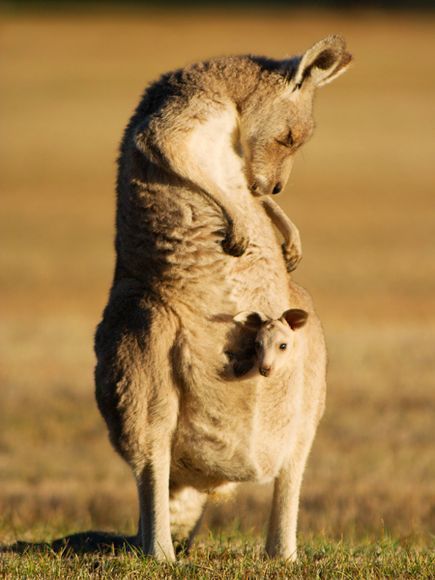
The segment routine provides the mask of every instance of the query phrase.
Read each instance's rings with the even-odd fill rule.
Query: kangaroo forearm
[[[249,241],[243,218],[233,201],[235,191],[243,185],[242,161],[231,148],[228,154],[228,145],[237,126],[237,112],[231,103],[214,104],[207,101],[205,110],[197,111],[194,116],[189,110],[181,108],[178,114],[168,119],[163,111],[149,119],[135,137],[136,146],[152,161],[189,185],[194,191],[219,208],[226,223],[226,231],[223,247],[225,252],[234,256],[243,255]],[[235,183],[231,178],[231,174],[240,162],[239,175]]]
[[[289,244],[293,237],[294,238],[297,231],[296,227],[281,208],[271,199],[266,197],[261,200],[261,202],[268,216],[284,238],[285,242]]]
[[[170,127],[159,126],[158,134],[153,129],[154,119],[144,132],[137,135],[136,144],[141,151],[148,159],[166,171],[169,171],[177,176],[183,181],[189,182],[205,198],[218,206],[229,225],[236,219],[234,210],[230,207],[231,203],[227,196],[207,174],[201,168],[200,164],[188,147],[190,132],[176,132],[174,128]]]

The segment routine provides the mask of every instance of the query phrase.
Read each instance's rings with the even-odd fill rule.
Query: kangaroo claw
[[[302,258],[301,247],[290,246],[290,247],[283,244],[282,247],[282,251],[286,266],[287,271],[290,272],[294,271]]]
[[[227,235],[227,236],[222,242],[222,247],[225,253],[235,257],[239,257],[244,254],[249,244],[249,239],[246,237],[238,238],[238,239],[231,235]]]

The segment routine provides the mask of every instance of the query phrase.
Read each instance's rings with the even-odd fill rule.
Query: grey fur
[[[275,491],[266,549],[271,556],[296,558],[296,523],[300,485],[306,460],[324,406],[326,357],[322,331],[308,294],[287,277],[286,266],[270,220],[275,220],[285,238],[284,253],[290,269],[297,263],[301,245],[285,232],[286,219],[268,203],[265,212],[260,198],[287,181],[294,153],[313,131],[312,104],[315,87],[328,81],[349,58],[340,37],[329,37],[299,57],[282,62],[250,56],[217,58],[167,74],[147,89],[124,134],[120,152],[117,191],[116,267],[109,300],[96,333],[96,400],[109,429],[111,443],[132,468],[137,483],[141,515],[138,540],[146,554],[169,560],[175,559],[170,530],[175,537],[187,536],[200,517],[207,494],[230,482],[275,480]],[[224,370],[229,360],[225,353],[234,351],[241,340],[240,329],[232,320],[237,311],[255,309],[274,319],[290,307],[309,311],[308,323],[298,331],[294,346],[296,363],[286,375],[268,379],[266,389],[259,375],[248,380],[226,380]],[[328,48],[330,59],[316,68],[316,54],[323,54]]]

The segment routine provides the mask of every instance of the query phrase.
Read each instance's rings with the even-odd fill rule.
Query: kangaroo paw
[[[290,272],[294,271],[301,260],[302,256],[301,248],[294,245],[288,246],[284,244],[282,246],[282,251],[286,266],[287,271]]]
[[[224,252],[232,256],[239,257],[244,254],[249,244],[249,238],[246,236],[237,236],[232,232],[227,234],[227,235],[222,242],[222,247]]]

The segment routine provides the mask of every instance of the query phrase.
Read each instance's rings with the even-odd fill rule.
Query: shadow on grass
[[[10,545],[0,545],[0,554],[5,552],[22,554],[28,551],[44,551],[51,550],[57,553],[69,554],[110,553],[114,553],[130,551],[138,551],[137,536],[122,536],[105,532],[91,531],[87,531],[69,535],[55,540],[51,543],[47,542],[35,543],[22,541],[18,541]]]

